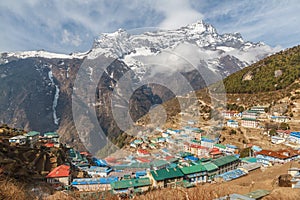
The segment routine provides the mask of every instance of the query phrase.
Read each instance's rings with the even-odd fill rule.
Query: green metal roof
[[[155,180],[158,181],[164,180],[167,179],[175,178],[179,177],[183,177],[184,175],[181,170],[177,167],[173,168],[168,168],[164,169],[154,170],[150,172]]]
[[[189,152],[179,152],[180,157],[186,157],[192,155],[194,155]]]
[[[59,137],[58,133],[54,132],[48,132],[43,134],[45,135],[43,136],[48,136],[49,137],[50,136],[55,137]]]
[[[234,156],[230,155],[228,156],[224,156],[216,159],[212,161],[213,163],[219,167],[238,160],[240,159]]]
[[[221,144],[215,144],[214,146],[219,148],[226,149],[226,146]]]
[[[254,157],[244,157],[246,158],[241,158],[241,160],[249,163],[253,163],[257,162],[257,159]]]
[[[112,189],[124,189],[134,187],[139,187],[151,185],[150,180],[149,178],[140,178],[138,179],[133,179],[123,180],[115,182],[112,182],[111,185]]]
[[[194,143],[199,143],[200,145],[201,141],[202,140],[197,140],[193,139],[190,141]]]
[[[218,165],[217,167],[214,163],[210,162],[205,162],[207,163],[203,163],[203,165],[208,172],[214,171],[218,169]]]
[[[167,161],[163,160],[153,160],[151,163],[152,166],[155,167],[159,167],[164,166],[169,164]]]
[[[38,135],[40,135],[40,132],[35,131],[31,131],[26,134],[24,135],[31,137]]]
[[[202,172],[207,171],[205,167],[201,164],[197,165],[195,165],[181,168],[181,171],[184,172],[182,173],[186,175],[189,174],[198,173]]]
[[[134,162],[136,163],[131,163],[129,166],[128,164],[129,168],[150,168],[150,166],[151,168],[150,163],[144,163]]]

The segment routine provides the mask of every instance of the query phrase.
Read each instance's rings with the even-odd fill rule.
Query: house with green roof
[[[240,162],[239,158],[236,158],[238,157],[231,155],[227,155],[229,156],[224,156],[213,160],[212,163],[213,163],[219,168],[218,173],[221,174],[231,170],[233,170],[237,168]]]
[[[191,183],[197,183],[206,182],[207,180],[207,171],[205,167],[201,164],[197,164],[199,165],[193,165],[181,168],[180,170],[181,170],[185,177],[185,179]]]
[[[23,135],[25,136],[28,143],[28,145],[29,143],[32,148],[39,140],[40,133],[35,131],[31,131]]]
[[[212,162],[206,162],[204,163],[203,164],[203,165],[206,170],[207,180],[213,180],[216,175],[218,175],[218,171],[219,169],[217,165],[216,165]]]
[[[148,191],[151,185],[150,179],[148,178],[139,178],[137,179],[130,179],[122,180],[114,182],[111,183],[111,186],[113,193],[117,194],[124,193],[139,192],[143,192]]]
[[[153,162],[152,160],[150,164],[151,166],[154,170],[155,170],[163,168],[166,168],[169,164],[170,163],[164,160],[153,160]]]
[[[220,152],[225,152],[226,150],[226,146],[222,144],[214,144],[214,148],[215,148],[219,149]]]
[[[46,134],[45,132],[43,138],[49,142],[58,143],[59,141],[59,137],[58,133],[54,132],[47,132]]]
[[[183,179],[184,175],[181,170],[177,167],[173,168],[165,168],[157,170],[151,170],[149,174],[147,175],[149,176],[152,183],[153,183],[153,187],[157,188],[170,187],[176,187],[177,182],[181,182]]]

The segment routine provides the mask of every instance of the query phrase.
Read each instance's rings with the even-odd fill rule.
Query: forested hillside
[[[289,86],[297,80],[300,76],[300,45],[292,48],[285,50],[270,56],[258,62],[235,73],[231,75],[224,79],[224,83],[227,93],[252,93],[274,91],[284,89]],[[217,90],[221,88],[218,84],[215,85]]]

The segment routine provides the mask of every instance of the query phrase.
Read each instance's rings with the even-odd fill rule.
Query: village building
[[[197,165],[194,165],[181,168],[181,170],[184,175],[186,180],[187,180],[191,183],[199,183],[206,182],[207,180],[207,171],[205,167],[201,164]]]
[[[89,175],[92,177],[107,177],[112,170],[111,168],[107,167],[91,166],[88,168],[83,168],[88,174]]]
[[[230,144],[226,144],[226,148],[224,153],[228,155],[238,154],[238,147],[234,145]]]
[[[225,151],[226,153],[226,146],[221,144],[214,144],[214,148],[217,148],[219,151],[224,153]]]
[[[212,161],[218,168],[218,173],[220,174],[237,168],[239,165],[240,160],[236,156],[228,155],[230,156],[225,156],[212,160]]]
[[[267,150],[263,150],[261,151],[256,153],[257,162],[261,162],[264,166],[265,165],[269,166],[275,163],[284,163],[289,162],[298,158],[300,152],[296,150],[283,150],[277,151]]]
[[[114,194],[127,193],[127,194],[132,193],[140,193],[148,191],[151,185],[150,179],[148,178],[139,178],[137,179],[132,179],[122,180],[114,182],[111,183],[111,188]]]
[[[69,185],[70,181],[70,166],[66,165],[60,165],[52,170],[46,177],[47,178],[47,182],[51,184],[56,184]]]
[[[147,150],[143,149],[138,149],[137,152],[138,155],[141,156],[149,156],[150,154],[151,153]]]
[[[212,162],[207,162],[203,163],[204,168],[206,169],[207,181],[215,180],[214,179],[214,178],[218,173],[218,169],[219,169],[217,165],[216,165]]]
[[[40,133],[35,131],[31,131],[23,135],[26,137],[26,138],[28,145],[29,143],[32,148],[39,140]]]
[[[285,116],[270,116],[270,120],[274,122],[281,123],[287,123],[289,121],[289,117]]]
[[[230,181],[241,177],[247,175],[247,172],[243,170],[239,169],[235,169],[228,171],[218,175],[215,177],[215,181],[217,182]]]
[[[150,171],[149,176],[151,181],[154,188],[172,187],[176,187],[177,184],[183,180],[184,175],[181,170],[177,167],[173,168],[165,168],[157,170],[154,170]]]
[[[295,143],[300,144],[300,132],[291,132],[288,138],[289,141]]]
[[[162,168],[166,168],[169,164],[170,163],[164,160],[158,160],[156,159],[150,162],[150,164],[151,168],[155,170],[162,169]]]
[[[289,130],[276,130],[276,134],[280,137],[287,139],[290,135],[291,131]]]
[[[277,136],[272,136],[271,138],[271,142],[274,144],[280,144],[285,142],[285,138],[284,138]]]
[[[186,151],[199,157],[206,157],[204,156],[208,157],[209,155],[209,149],[206,147],[196,144],[194,144],[186,143],[185,145],[185,149]]]
[[[238,122],[234,120],[228,120],[227,122],[227,126],[233,128],[238,128],[239,126]]]
[[[288,174],[289,174],[294,177],[296,174],[300,173],[300,168],[291,168],[288,170]]]
[[[110,177],[106,178],[77,178],[72,181],[71,185],[76,188],[80,191],[107,191],[111,190],[111,183],[118,181],[118,178],[116,177]]]
[[[240,169],[246,172],[247,173],[252,172],[250,171],[254,171],[261,168],[262,164],[263,163],[253,162],[254,163],[250,163],[244,164],[237,168]]]
[[[26,138],[27,140],[26,136],[22,135],[17,135],[19,136],[16,136],[9,138],[9,141],[10,145],[14,146],[17,145],[25,145],[26,143]]]
[[[241,120],[241,126],[249,128],[257,128],[258,126],[258,120],[255,119],[257,118],[244,118],[244,116]]]
[[[59,137],[58,133],[54,132],[46,132],[48,133],[44,133],[43,138],[43,140],[46,140],[47,142],[58,143],[59,141]]]
[[[254,112],[255,112],[262,114],[266,112],[264,111],[268,108],[264,106],[253,106],[253,108],[252,106],[250,110]]]
[[[224,111],[220,114],[226,119],[232,119],[232,117],[234,117],[235,112],[231,111]]]
[[[212,148],[209,153],[211,158],[218,158],[222,156],[223,156],[223,152],[222,152],[217,148]]]
[[[243,118],[256,119],[258,118],[258,112],[257,111],[247,110],[248,111],[244,111],[242,114],[242,116]]]
[[[213,147],[216,142],[214,140],[202,137],[201,140],[201,146],[209,148],[213,148]]]

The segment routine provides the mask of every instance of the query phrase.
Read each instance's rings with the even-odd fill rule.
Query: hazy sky
[[[240,32],[245,40],[256,42],[261,41],[272,46],[280,46],[283,48],[291,47],[300,44],[300,0],[143,0],[50,0],[46,1],[40,0],[12,0],[10,1],[0,0],[0,51],[38,50],[43,49],[54,52],[62,52],[66,53],[82,51],[86,51],[90,49],[94,40],[100,33],[107,32],[113,32],[120,28],[130,30],[130,29],[146,27],[157,27],[171,29],[177,28],[197,21],[202,19],[206,22],[211,24],[216,28],[219,33],[234,32]]]

